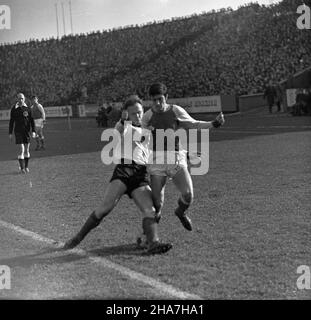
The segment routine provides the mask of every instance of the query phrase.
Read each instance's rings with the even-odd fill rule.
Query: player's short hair
[[[123,108],[123,110],[127,110],[128,108],[129,107],[135,105],[137,103],[141,104],[142,106],[142,101],[139,97],[138,95],[130,95],[132,96],[128,97],[124,103]]]
[[[151,85],[149,89],[149,94],[150,96],[161,95],[167,95],[167,88],[165,84],[161,83],[155,83]]]
[[[33,100],[34,99],[38,99],[38,96],[34,95],[30,98]]]

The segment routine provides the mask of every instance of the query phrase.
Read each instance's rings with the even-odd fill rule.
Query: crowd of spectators
[[[149,23],[142,26],[131,26],[87,34],[66,36],[60,39],[37,40],[0,46],[0,109],[9,109],[16,92],[21,91],[28,95],[37,94],[46,105],[60,105],[79,102],[87,97],[87,102],[101,104],[105,102],[122,101],[126,95],[136,93],[145,99],[148,85],[155,81],[164,81],[170,89],[170,97],[176,97],[227,94],[241,95],[261,92],[268,81],[278,82],[311,65],[311,36],[309,31],[299,30],[296,26],[298,15],[296,11],[301,0],[284,0],[279,4],[263,6],[253,3],[243,6],[236,10],[229,8],[216,11],[158,22]]]

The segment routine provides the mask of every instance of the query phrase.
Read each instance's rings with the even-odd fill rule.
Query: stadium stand
[[[145,99],[149,83],[157,81],[164,81],[170,89],[170,97],[198,96],[220,94],[232,94],[239,95],[263,92],[264,87],[270,79],[275,83],[285,79],[311,65],[311,34],[298,29],[296,23],[298,15],[296,11],[301,0],[284,0],[277,4],[266,6],[251,3],[234,10],[230,8],[184,17],[141,25],[130,26],[86,34],[65,36],[59,39],[36,40],[0,45],[0,109],[9,109],[16,92],[21,91],[27,96],[37,94],[46,106],[78,103],[87,90],[87,102],[101,104],[102,102],[121,101],[129,94],[136,93]]]

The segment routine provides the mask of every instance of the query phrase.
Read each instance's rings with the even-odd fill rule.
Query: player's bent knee
[[[193,198],[194,198],[193,192],[189,191],[187,192],[183,194],[182,193],[182,197],[185,202],[189,204],[193,202]]]
[[[114,206],[115,205],[110,204],[106,204],[104,203],[103,205],[96,209],[96,216],[99,218],[103,218],[107,215],[113,210]]]
[[[142,211],[143,218],[154,218],[155,216],[155,209],[153,208],[151,209],[146,209]]]
[[[158,199],[160,200],[154,200],[153,203],[154,201],[154,206],[157,212],[159,212],[163,206],[164,202],[162,199]]]

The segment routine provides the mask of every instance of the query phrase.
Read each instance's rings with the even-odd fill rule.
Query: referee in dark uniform
[[[30,155],[29,149],[30,145],[30,133],[32,130],[32,137],[35,138],[35,128],[34,121],[32,115],[31,110],[25,103],[25,97],[21,92],[17,96],[17,101],[16,105],[12,107],[10,115],[9,130],[9,134],[10,140],[12,137],[13,128],[14,128],[15,140],[17,145],[20,145],[20,154],[18,155],[18,159],[20,167],[21,172],[24,173],[29,172],[28,166]]]

